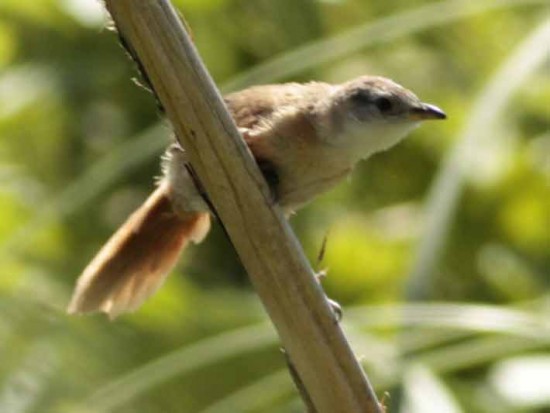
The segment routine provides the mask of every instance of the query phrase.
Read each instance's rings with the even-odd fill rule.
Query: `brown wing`
[[[275,113],[283,110],[289,106],[299,106],[303,104],[309,102],[308,94],[316,90],[309,84],[288,83],[277,85],[264,85],[251,87],[242,91],[230,94],[225,97],[225,101],[238,127],[252,130],[270,120]],[[323,87],[328,85],[320,83],[316,83]]]
[[[257,86],[226,96],[225,101],[232,115],[268,184],[275,199],[285,207],[291,208],[296,204],[303,203],[311,198],[296,200],[295,196],[285,199],[286,193],[293,190],[286,187],[292,182],[299,184],[303,181],[303,177],[296,177],[292,173],[295,169],[300,176],[302,170],[306,175],[312,173],[306,169],[310,162],[304,163],[304,168],[300,167],[307,154],[314,156],[312,150],[318,147],[315,128],[308,115],[312,111],[315,104],[330,93],[331,86],[325,83],[313,82],[307,84],[287,83],[289,84]],[[286,181],[287,185],[282,185],[282,180]]]

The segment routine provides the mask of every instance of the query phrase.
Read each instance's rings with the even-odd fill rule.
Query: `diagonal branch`
[[[139,61],[189,157],[190,161],[231,239],[274,325],[303,385],[319,413],[382,413],[376,397],[329,307],[325,295],[317,282],[300,246],[278,206],[272,204],[267,186],[225,107],[218,91],[198,55],[176,12],[167,0],[105,0],[106,5],[121,36]]]

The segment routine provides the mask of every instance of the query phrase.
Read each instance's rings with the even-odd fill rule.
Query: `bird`
[[[274,199],[288,216],[321,194],[331,189],[348,176],[358,162],[374,154],[392,148],[424,121],[446,119],[446,113],[436,106],[422,101],[410,90],[385,77],[364,75],[340,84],[320,82],[272,84],[255,86],[227,95],[224,99],[226,106],[265,179]],[[203,190],[198,185],[184,149],[174,142],[166,151],[162,159],[162,175],[152,193],[109,239],[85,268],[77,282],[67,310],[72,314],[103,312],[113,319],[123,313],[134,311],[159,289],[175,265],[182,250],[190,243],[200,243],[209,231],[212,212]]]

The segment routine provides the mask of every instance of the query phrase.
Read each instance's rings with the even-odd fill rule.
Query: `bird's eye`
[[[372,103],[372,99],[370,95],[364,91],[358,91],[352,95],[353,102],[358,105],[366,106],[367,105]]]
[[[374,100],[374,103],[377,108],[381,113],[385,113],[391,110],[392,108],[392,104],[391,100],[385,97],[379,97]]]

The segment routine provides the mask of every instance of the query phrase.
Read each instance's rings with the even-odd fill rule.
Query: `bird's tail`
[[[191,212],[184,214],[174,212],[168,194],[168,183],[163,183],[155,190],[141,207],[131,215],[128,219],[114,234],[85,269],[78,281],[68,308],[68,313],[83,313],[99,311],[107,313],[111,319],[122,313],[135,310],[162,285],[167,275],[176,263],[181,251],[189,241],[200,243],[208,232],[210,227],[210,218],[208,212]]]

